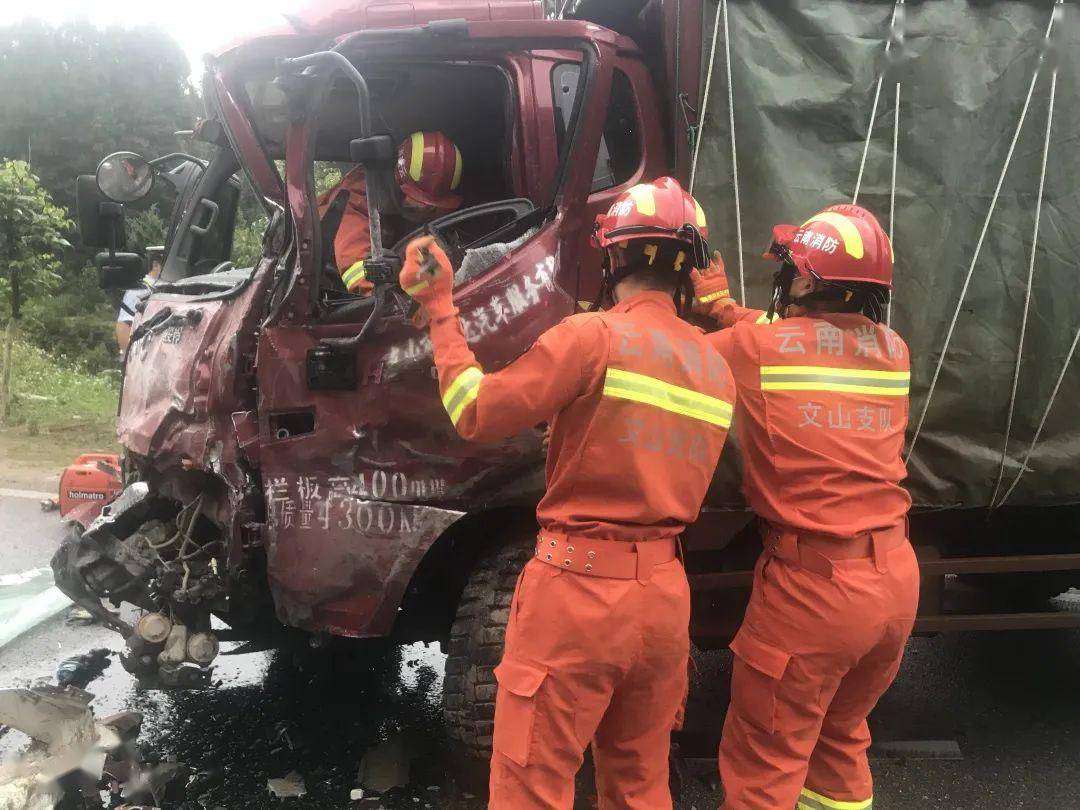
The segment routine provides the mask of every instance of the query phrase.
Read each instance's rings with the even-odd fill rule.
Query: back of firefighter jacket
[[[545,421],[551,421],[551,438],[546,467],[547,491],[536,509],[541,529],[575,536],[632,541],[675,537],[697,517],[730,426],[734,396],[731,372],[703,334],[677,316],[670,294],[643,291],[605,312],[573,315],[545,333],[524,356],[498,372],[483,374],[465,343],[456,318],[432,324],[432,338],[444,403],[460,435],[470,439],[493,442]]]
[[[901,457],[908,415],[909,355],[906,344],[892,329],[855,313],[819,313],[762,324],[748,318],[710,336],[733,370],[738,391],[737,423],[743,452],[745,496],[756,513],[773,524],[816,533],[845,537],[903,522],[911,499],[900,483],[907,473]]]

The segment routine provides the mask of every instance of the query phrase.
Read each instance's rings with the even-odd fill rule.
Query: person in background
[[[907,536],[907,513],[912,500],[900,483],[907,473],[902,457],[909,405],[909,351],[901,337],[884,323],[892,284],[893,254],[889,239],[872,213],[856,205],[834,205],[799,225],[777,225],[766,257],[779,262],[770,312],[748,309],[733,301],[719,255],[706,272],[694,276],[697,306],[722,327],[708,337],[732,370],[737,388],[736,413],[747,501],[760,518],[764,549],[755,571],[752,595],[743,622],[730,646],[734,654],[730,700],[719,756],[725,810],[870,810],[874,789],[867,754],[871,739],[866,717],[895,678],[914,622],[919,594],[919,566]]]
[[[463,200],[457,191],[461,183],[463,164],[460,151],[451,139],[441,132],[413,132],[399,144],[395,177],[402,196],[400,215],[410,227],[397,238],[436,218],[457,209]],[[369,295],[373,285],[365,276],[364,261],[371,253],[367,187],[363,166],[356,166],[346,173],[339,183],[322,193],[317,201],[319,215],[324,223],[330,221],[332,209],[338,208],[340,217],[333,243],[333,264],[349,292],[359,295]]]
[[[145,291],[152,290],[162,270],[164,255],[164,246],[155,246],[146,248],[145,252],[149,265],[149,270],[146,276],[142,279],[141,286],[137,288],[126,290],[121,301],[115,329],[116,339],[121,356],[125,353],[129,344],[132,326],[138,304]]]

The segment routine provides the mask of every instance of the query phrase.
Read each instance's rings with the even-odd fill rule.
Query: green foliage
[[[315,190],[318,196],[341,182],[343,176],[342,165],[348,166],[348,164],[333,163],[317,161],[314,166]]]
[[[0,118],[0,156],[28,160],[58,202],[71,210],[74,204],[74,176],[93,173],[102,156],[124,148],[152,158],[176,150],[178,144],[173,132],[192,127],[198,104],[189,80],[189,63],[177,43],[159,28],[99,29],[84,21],[52,27],[31,19],[0,30],[0,98],[4,98],[4,114]]]
[[[54,27],[29,20],[0,29],[0,157],[28,161],[56,202],[73,216],[75,176],[94,173],[99,160],[112,151],[131,150],[152,158],[177,150],[197,151],[196,145],[179,142],[173,132],[191,128],[202,105],[189,79],[189,63],[177,43],[162,30],[151,28],[97,28],[83,20]],[[77,245],[52,272],[62,277],[62,285],[27,305],[23,327],[28,338],[43,348],[70,356],[89,368],[104,368],[115,362],[114,326],[118,302],[115,295],[99,289],[92,251]],[[129,211],[129,245],[137,250],[164,242],[161,212],[171,212],[171,203],[156,192],[151,203],[158,206],[141,212]],[[161,193],[167,195],[166,183],[159,183]]]
[[[247,221],[242,210],[238,211],[234,230],[231,259],[234,265],[239,268],[253,267],[258,261],[262,254],[262,237],[268,221],[264,214]]]
[[[118,392],[118,374],[107,372],[88,374],[64,358],[57,358],[23,341],[15,341],[13,357],[13,405],[10,421],[12,425],[40,435],[61,435],[68,431],[78,431],[82,434],[106,438],[114,434]]]
[[[0,297],[9,316],[18,319],[23,301],[45,294],[59,284],[60,254],[72,246],[63,236],[72,226],[62,209],[54,205],[49,195],[24,161],[4,161],[0,166]]]
[[[143,252],[147,246],[159,246],[164,244],[166,235],[166,223],[159,213],[156,206],[143,211],[129,212],[125,218],[126,237],[129,248],[137,252]]]

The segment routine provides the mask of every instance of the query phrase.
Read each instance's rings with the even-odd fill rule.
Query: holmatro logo
[[[101,492],[96,492],[73,490],[68,492],[68,497],[72,499],[83,500],[105,500],[105,493]]]

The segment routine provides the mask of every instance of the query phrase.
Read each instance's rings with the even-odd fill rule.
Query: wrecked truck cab
[[[358,297],[345,294],[327,257],[334,238],[317,212],[314,166],[357,158],[357,139],[389,133],[394,144],[413,130],[443,130],[463,155],[462,208],[425,226],[456,259],[455,296],[467,338],[485,368],[498,369],[523,353],[540,334],[574,311],[578,300],[595,292],[599,266],[582,259],[591,218],[645,171],[646,141],[623,103],[611,123],[585,113],[589,103],[606,100],[617,60],[615,35],[580,23],[552,23],[518,32],[505,24],[456,24],[398,31],[363,32],[342,39],[333,50],[363,77],[363,90],[333,58],[315,54],[287,62],[302,72],[256,84],[256,95],[284,94],[275,108],[292,110],[290,118],[254,115],[259,140],[285,165],[285,203],[295,230],[295,283],[259,334],[259,461],[266,501],[267,568],[280,620],[306,629],[364,638],[408,629],[411,637],[444,638],[477,551],[456,546],[445,530],[466,516],[468,525],[485,523],[485,515],[511,515],[528,523],[544,482],[539,432],[488,446],[459,440],[437,396],[428,335],[414,326],[400,298]],[[606,156],[596,183],[598,152],[606,124],[632,146],[616,181]],[[428,554],[450,555],[444,575],[459,587],[413,575]],[[379,210],[384,234],[394,231],[393,200]],[[368,97],[374,133],[363,134],[364,93]],[[510,541],[495,530],[469,542]],[[424,60],[402,60],[402,49],[423,52]],[[398,263],[409,233],[396,242]],[[381,167],[364,164],[369,181]],[[658,136],[651,145],[657,162],[661,154]],[[435,602],[424,603],[427,589],[436,592]]]
[[[463,153],[462,207],[419,228],[436,236],[456,260],[455,296],[468,340],[485,368],[498,369],[522,354],[538,336],[596,295],[600,259],[588,249],[589,225],[624,188],[666,167],[667,147],[660,125],[645,113],[656,105],[649,73],[633,43],[593,24],[533,20],[527,20],[450,22],[393,29],[272,36],[247,42],[211,61],[205,85],[209,117],[201,132],[213,155],[176,204],[162,277],[135,318],[118,419],[127,486],[146,490],[139,509],[70,541],[55,560],[58,583],[82,603],[131,602],[147,613],[136,622],[114,624],[128,639],[124,663],[150,686],[202,686],[209,682],[218,636],[210,615],[228,624],[230,639],[274,635],[284,628],[349,638],[441,641],[469,656],[453,638],[472,620],[474,595],[505,557],[531,550],[535,504],[544,487],[544,460],[539,430],[490,446],[459,440],[440,402],[427,333],[412,323],[411,305],[394,284],[405,244],[419,230],[400,216],[388,150],[411,132],[440,129],[453,139]],[[382,244],[373,244],[375,295],[348,294],[332,261],[333,227],[319,211],[320,182],[363,165]],[[260,196],[269,220],[260,261],[250,270],[228,264],[238,171]],[[490,710],[482,705],[475,720],[448,714],[461,737]]]

